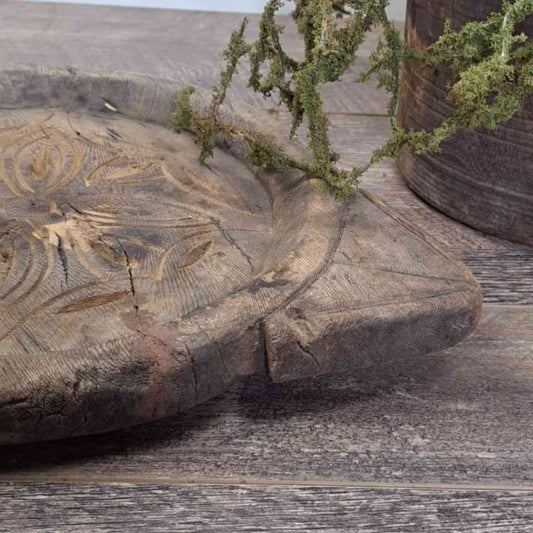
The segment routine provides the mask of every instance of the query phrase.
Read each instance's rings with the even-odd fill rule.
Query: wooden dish
[[[168,130],[179,83],[130,74],[105,74],[23,67],[0,72],[0,442],[6,444],[107,431],[177,413],[224,391],[236,378],[259,373],[276,382],[349,370],[439,350],[455,344],[472,331],[480,315],[482,293],[470,273],[374,197],[364,191],[341,203],[315,191],[313,183],[298,172],[256,171],[242,161],[242,146],[223,138],[209,167],[197,163],[198,148],[189,132],[179,136]],[[225,119],[278,135],[275,125],[239,103],[222,108]],[[192,104],[203,110],[208,102],[205,93],[195,93]]]

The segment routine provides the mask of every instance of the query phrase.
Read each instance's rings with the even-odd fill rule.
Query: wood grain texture
[[[322,523],[311,511],[318,510],[329,519],[323,530],[331,530],[333,519],[341,520],[340,531],[352,527],[358,517],[364,517],[368,501],[351,498],[351,489],[330,487],[327,483],[420,483],[442,488],[464,484],[475,487],[460,493],[474,496],[442,506],[426,501],[409,515],[409,524],[392,517],[393,531],[421,522],[427,530],[496,532],[528,531],[530,497],[520,493],[514,503],[500,495],[495,502],[481,489],[532,488],[533,426],[532,249],[480,233],[450,219],[424,203],[406,187],[393,164],[380,165],[364,177],[364,188],[378,195],[455,257],[465,259],[483,286],[485,300],[503,305],[486,304],[480,327],[466,343],[432,356],[405,360],[397,366],[383,365],[359,370],[357,374],[273,386],[263,379],[252,378],[234,386],[225,394],[181,415],[110,434],[37,444],[0,448],[0,479],[18,481],[4,490],[0,516],[10,516],[12,530],[18,531],[26,510],[42,510],[33,523],[36,530],[56,531],[60,526],[54,501],[66,513],[65,522],[81,508],[92,532],[98,515],[98,527],[122,530],[125,519],[137,520],[138,529],[158,531],[186,523],[186,530],[203,530],[210,521],[230,531],[265,528],[262,509],[273,501],[268,520],[281,516],[279,527],[305,530]],[[199,84],[214,81],[217,69],[213,61],[231,29],[238,25],[239,16],[15,2],[0,2],[4,25],[0,40],[1,63],[18,61],[66,65],[73,62],[86,69],[126,69],[182,79]],[[387,131],[388,121],[377,117],[357,117],[353,113],[384,113],[384,100],[369,87],[355,99],[351,78],[346,77],[330,114],[336,148],[342,153],[344,164],[362,160]],[[152,489],[149,498],[140,485],[130,485],[130,503],[117,509],[109,492],[102,498],[107,482],[205,482],[210,478],[222,483],[264,480],[323,485],[303,492],[280,488],[257,490],[255,499],[238,508],[241,517],[249,507],[261,520],[239,518],[234,510],[239,497],[230,488],[214,487],[206,495],[174,496],[162,503],[165,486]],[[393,498],[378,490],[372,505],[374,515],[357,523],[379,533],[390,516],[409,508],[404,491]],[[51,489],[45,484],[26,490],[23,480],[98,481],[90,490],[76,490],[74,482]],[[205,523],[190,523],[176,506],[186,501],[187,517],[206,516]],[[142,35],[146,28],[151,28],[141,47],[132,46],[134,33]],[[498,502],[518,520],[526,516],[525,524],[499,514]],[[162,526],[152,510],[171,516]],[[487,501],[488,514],[471,511]],[[73,494],[74,504],[59,493]],[[170,490],[197,490],[195,485]],[[77,523],[66,531],[87,526]],[[222,503],[216,496],[229,493]],[[242,484],[237,492],[251,490]]]
[[[482,293],[469,272],[368,192],[340,203],[314,190],[314,181],[296,172],[251,171],[244,163],[242,147],[233,138],[222,139],[211,165],[200,165],[192,135],[177,136],[168,130],[179,83],[147,77],[80,73],[76,71],[23,68],[1,72],[0,190],[3,257],[6,264],[0,324],[0,442],[9,443],[96,433],[159,418],[187,409],[223,391],[238,377],[259,374],[277,382],[342,372],[374,362],[411,357],[452,346],[472,332],[479,318]],[[226,105],[222,112],[227,122],[244,123],[276,140],[275,127],[239,103]],[[192,100],[201,111],[209,106],[209,94],[198,92]]]
[[[87,532],[106,532],[132,530],[156,532],[220,531],[239,532],[303,531],[377,533],[388,531],[407,533],[437,533],[455,531],[466,533],[527,533],[533,529],[533,492],[513,492],[443,491],[362,489],[347,487],[257,486],[230,485],[178,486],[121,484],[101,485],[87,483],[70,485],[40,483],[36,484],[0,484],[0,503],[7,506],[2,515],[2,532],[7,533],[24,532],[59,533],[68,531]]]
[[[406,150],[397,163],[408,184],[427,201],[445,213],[469,225],[498,236],[533,245],[533,172],[531,165],[533,154],[533,99],[517,116],[501,125],[493,132],[484,131],[464,132],[444,144],[442,153],[418,155]],[[451,74],[445,69],[427,69],[408,63],[403,73],[398,119],[404,128],[433,130],[453,111],[453,104],[445,97]],[[451,19],[453,28],[458,28],[468,21],[484,19],[494,11],[501,9],[502,0],[464,0],[451,2],[447,0],[409,0],[407,9],[406,38],[411,47],[424,47],[434,42],[442,30],[446,19]],[[528,17],[521,28],[529,37],[533,37],[533,17]]]
[[[35,4],[2,0],[0,4],[0,13],[3,23],[0,38],[0,62],[3,66],[25,63],[65,67],[71,65],[88,70],[140,72],[158,77],[186,80],[193,85],[208,89],[217,81],[222,64],[219,55],[226,46],[232,31],[237,27],[243,16],[237,14],[194,12],[175,10],[122,8],[99,6],[44,3]],[[368,85],[369,89],[358,92],[353,91],[353,82],[359,73],[368,67],[368,56],[377,44],[377,34],[373,34],[360,50],[358,63],[345,75],[346,84],[330,84],[325,90],[327,110],[340,112],[385,113],[388,99],[385,92]],[[272,100],[267,100],[247,88],[249,69],[247,64],[243,63],[229,94],[247,103],[262,107],[276,107]],[[292,17],[280,15],[280,22],[286,26],[283,43],[288,53],[297,57],[303,54]],[[249,15],[250,23],[246,34],[250,40],[257,36],[258,15]]]
[[[358,373],[273,386],[265,380],[256,378],[240,383],[223,396],[178,416],[107,435],[70,439],[52,443],[0,448],[1,480],[84,480],[95,476],[101,480],[193,481],[212,478],[254,481],[260,479],[306,480],[310,483],[376,481],[517,486],[532,487],[533,420],[533,307],[485,306],[483,318],[475,333],[459,346],[437,354],[359,369]]]
[[[416,195],[407,187],[395,163],[391,161],[384,161],[374,167],[362,177],[361,183],[364,188],[377,195],[413,225],[432,237],[444,251],[466,264],[482,287],[485,302],[524,305],[533,305],[533,247],[516,243],[481,232],[443,214]],[[360,165],[367,161],[372,151],[382,145],[390,134],[390,123],[386,117],[373,117],[330,114],[332,147],[341,155],[340,163],[344,166]],[[287,119],[283,116],[284,125]]]
[[[238,24],[240,17],[234,14],[190,12],[40,3],[30,4],[1,0],[0,7],[5,26],[0,39],[0,60],[3,65],[28,62],[64,66],[72,64],[88,70],[128,70],[177,79],[208,88],[217,80],[218,70],[217,57],[232,29]],[[448,252],[466,263],[480,282],[487,302],[502,303],[531,304],[530,284],[533,277],[533,264],[531,247],[515,245],[483,234],[445,217],[422,201],[405,187],[393,165],[386,163],[375,168],[366,175],[363,183],[367,189],[377,194],[411,223],[432,236]],[[380,145],[389,133],[388,119],[384,115],[386,111],[386,96],[369,84],[354,87],[352,75],[346,75],[341,83],[325,87],[325,99],[332,126],[332,137],[345,165],[365,162],[372,149]],[[233,89],[232,96],[254,105],[272,107],[272,103],[254,95],[245,86],[246,67],[242,68],[241,77]],[[295,31],[288,16],[281,20],[287,25],[285,44],[290,52],[297,54],[299,50]],[[372,35],[360,51],[361,68],[377,40],[377,35]],[[251,15],[250,36],[255,35],[257,17]],[[139,46],[130,46],[134,40]]]

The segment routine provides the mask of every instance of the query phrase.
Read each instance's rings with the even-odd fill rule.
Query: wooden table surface
[[[0,532],[43,531],[219,531],[302,531],[421,532],[426,531],[533,532],[533,248],[487,236],[441,215],[406,189],[392,161],[378,164],[364,176],[363,185],[436,240],[450,254],[466,262],[483,287],[485,303],[483,319],[474,335],[458,346],[447,351],[385,367],[362,369],[358,374],[275,386],[253,379],[235,385],[227,394],[179,416],[105,435],[33,445],[0,448]],[[80,67],[88,70],[131,71],[184,80],[207,88],[215,82],[219,68],[218,55],[241,16],[229,14],[1,1],[0,64],[31,63]],[[388,134],[384,94],[371,87],[353,87],[354,73],[365,65],[375,37],[361,50],[359,66],[339,84],[325,89],[333,141],[345,164],[363,160]],[[264,107],[273,105],[246,90],[247,69],[244,65],[231,95]],[[287,49],[299,54],[298,42],[288,17]],[[250,33],[254,35],[257,17],[251,16]]]

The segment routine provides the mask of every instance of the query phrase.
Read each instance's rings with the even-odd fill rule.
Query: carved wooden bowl
[[[20,68],[0,73],[0,443],[12,443],[107,431],[177,413],[222,392],[238,377],[261,373],[275,382],[355,369],[360,366],[422,354],[454,345],[473,330],[480,314],[481,292],[467,269],[448,257],[375,198],[363,192],[342,204],[314,191],[313,183],[300,173],[255,171],[242,162],[242,147],[225,138],[208,167],[197,163],[198,148],[189,133],[178,136],[168,129],[179,83],[133,75],[82,74],[73,71]],[[254,119],[246,106],[224,107],[225,119],[277,133],[264,117]],[[201,92],[192,101],[200,109],[207,104]]]

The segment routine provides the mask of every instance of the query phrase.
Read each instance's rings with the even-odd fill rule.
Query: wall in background
[[[114,5],[176,9],[200,10],[213,11],[225,11],[245,13],[260,13],[266,0],[54,0],[52,1],[108,5]],[[405,15],[405,8],[406,0],[391,0],[389,11],[389,15],[396,20],[403,20]],[[288,13],[291,9],[289,1],[283,11]],[[40,1],[38,0],[29,0],[32,1]]]

